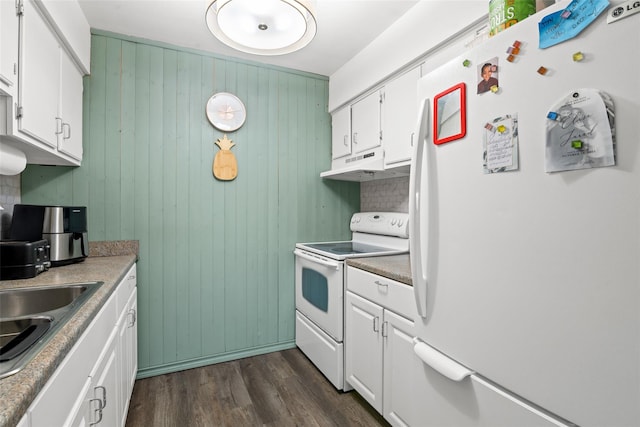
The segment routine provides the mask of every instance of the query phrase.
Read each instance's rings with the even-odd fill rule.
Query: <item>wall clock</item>
[[[220,92],[213,95],[208,101],[206,105],[206,113],[209,120],[213,126],[219,130],[229,132],[237,130],[244,124],[246,117],[246,110],[244,105],[238,97],[230,93],[224,92]]]

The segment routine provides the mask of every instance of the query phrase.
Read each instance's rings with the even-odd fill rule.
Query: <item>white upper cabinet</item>
[[[346,106],[332,114],[332,159],[336,159],[351,154],[351,111],[350,106]]]
[[[83,152],[82,139],[82,125],[83,113],[82,109],[83,89],[83,76],[69,56],[61,48],[60,53],[60,104],[57,119],[56,128],[58,148],[59,151],[81,161]]]
[[[18,130],[27,137],[53,148],[57,147],[57,133],[56,119],[58,115],[60,87],[60,47],[57,39],[33,3],[28,0],[24,4],[24,9],[22,21],[22,34],[19,90],[18,101]]]
[[[381,113],[382,91],[375,91],[352,105],[351,110],[352,152],[355,154],[380,146],[381,142]]]
[[[17,83],[18,53],[18,42],[19,18],[15,1],[7,0],[2,0],[0,3],[0,91],[10,96],[14,96],[16,91]]]
[[[17,0],[19,13],[16,19],[19,23],[12,32],[5,29],[4,20],[8,20],[10,8],[5,5],[12,2],[2,1],[2,67],[11,62],[4,49],[5,39],[5,30],[15,35],[17,58],[17,89],[12,92],[5,90],[1,94],[3,108],[0,113],[6,115],[0,122],[6,124],[0,127],[0,139],[26,153],[27,163],[55,165],[80,165],[83,153],[82,144],[82,121],[83,75],[88,73],[89,61],[90,29],[76,1],[54,1]]]
[[[420,77],[420,67],[418,66],[397,78],[385,84],[385,93],[383,107],[383,143],[385,154],[384,162],[386,166],[392,166],[401,162],[406,162],[410,161],[416,137],[415,130],[417,123],[418,106],[417,95],[417,83]]]

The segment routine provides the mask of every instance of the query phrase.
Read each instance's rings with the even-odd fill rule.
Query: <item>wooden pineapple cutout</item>
[[[218,139],[215,143],[221,149],[215,155],[213,163],[213,175],[220,180],[232,180],[236,178],[237,174],[237,161],[234,155],[230,150],[235,144],[225,134],[222,139]]]

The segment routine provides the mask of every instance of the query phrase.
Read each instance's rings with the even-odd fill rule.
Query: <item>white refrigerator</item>
[[[613,6],[633,8],[635,3],[613,3],[576,37],[544,49],[538,48],[538,25],[546,15],[566,9],[571,1],[562,1],[515,25],[423,77],[418,84],[418,97],[423,108],[419,121],[420,138],[414,152],[410,182],[411,261],[414,291],[419,314],[415,327],[415,352],[423,359],[427,385],[419,397],[429,414],[420,425],[538,425],[543,418],[551,424],[602,427],[640,426],[640,13],[607,24],[607,15]],[[455,387],[474,388],[478,381],[537,412],[542,418],[512,418],[507,413],[482,414],[482,401],[474,392],[457,394]],[[486,92],[480,83],[485,63],[497,81]],[[560,19],[591,19],[583,9]]]

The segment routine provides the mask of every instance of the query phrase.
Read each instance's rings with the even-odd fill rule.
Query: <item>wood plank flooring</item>
[[[187,426],[191,427],[290,426],[361,426],[365,427],[390,426],[387,422],[355,392],[338,392],[298,348],[292,349],[149,378],[136,381],[125,427],[160,427]]]

